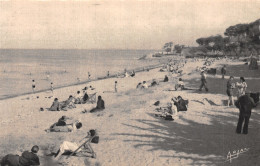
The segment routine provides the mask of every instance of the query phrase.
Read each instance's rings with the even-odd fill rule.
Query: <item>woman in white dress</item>
[[[247,86],[247,84],[244,78],[245,77],[240,77],[240,82],[238,82],[237,81],[236,86],[238,90],[238,98],[241,96],[245,95]]]

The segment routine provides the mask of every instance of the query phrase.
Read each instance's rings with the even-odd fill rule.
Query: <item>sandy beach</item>
[[[92,144],[93,148],[97,155],[96,159],[89,157],[80,157],[74,156],[68,159],[64,155],[59,161],[58,165],[78,166],[89,165],[99,165],[110,166],[114,165],[123,166],[127,166],[198,165],[257,165],[260,161],[259,153],[260,149],[259,108],[254,109],[252,113],[249,125],[249,133],[246,135],[238,135],[235,132],[239,111],[236,107],[228,107],[223,104],[223,100],[227,100],[226,94],[211,93],[211,86],[215,83],[209,82],[209,92],[198,92],[195,84],[189,85],[189,79],[195,80],[199,84],[199,74],[196,70],[196,66],[202,66],[203,61],[193,62],[189,60],[183,69],[185,72],[182,77],[186,86],[194,90],[175,91],[174,86],[178,78],[176,75],[169,75],[169,82],[160,82],[158,86],[147,88],[149,89],[136,89],[136,85],[144,80],[151,84],[152,79],[162,80],[168,72],[159,72],[158,68],[145,72],[137,73],[135,77],[121,78],[111,78],[97,81],[86,84],[61,88],[54,91],[54,97],[50,98],[52,92],[48,91],[39,93],[21,96],[0,101],[1,114],[0,119],[0,155],[3,156],[10,153],[15,154],[21,154],[24,150],[28,150],[35,144],[39,145],[40,149],[39,154],[41,165],[54,165],[52,162],[53,156],[49,156],[52,152],[56,152],[63,141],[73,141],[82,139],[90,129],[96,129],[100,137],[99,144]],[[85,109],[88,111],[97,104],[88,104],[76,105],[77,108],[66,111],[59,111],[55,112],[47,111],[39,111],[40,108],[48,108],[52,103],[55,96],[61,101],[67,99],[70,94],[74,94],[85,87],[91,85],[96,88],[90,94],[96,92],[104,99],[106,107],[104,111],[93,113],[80,113]],[[180,96],[189,100],[188,112],[179,112],[179,117],[172,121],[168,121],[154,116],[156,108],[166,106],[172,97]],[[45,130],[63,115],[79,120],[83,123],[83,127],[77,131],[69,133],[46,133]],[[227,160],[227,154],[247,148],[248,150],[238,155],[238,157],[232,160]],[[215,62],[211,67],[217,67],[225,62],[222,60]],[[114,94],[114,82],[118,81],[118,92]],[[160,105],[156,107],[153,105],[156,101],[160,101]]]

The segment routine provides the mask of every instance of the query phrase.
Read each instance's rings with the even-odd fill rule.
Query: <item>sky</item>
[[[182,44],[191,46],[195,46],[197,38],[220,34],[223,35],[225,29],[232,25],[243,23],[250,23],[260,18],[260,0],[158,0],[94,0],[80,1],[64,0],[60,1],[44,0],[34,0],[28,1],[24,0],[16,1],[0,0],[0,48],[43,49],[160,49],[167,42],[173,41],[174,44]]]

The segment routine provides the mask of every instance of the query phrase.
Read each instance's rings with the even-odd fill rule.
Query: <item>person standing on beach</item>
[[[229,80],[227,82],[227,91],[226,92],[229,98],[228,101],[227,106],[234,105],[233,92],[233,91],[235,87],[233,82],[232,84],[232,82],[234,78],[233,76],[230,76]]]
[[[204,71],[202,71],[201,74],[201,84],[199,90],[200,91],[202,91],[203,86],[207,92],[208,90],[206,78],[206,75]]]
[[[92,79],[91,78],[91,75],[89,71],[88,73],[88,80]]]
[[[240,77],[240,82],[238,82],[237,81],[236,86],[238,89],[238,98],[241,96],[245,95],[247,86],[246,82],[244,78],[245,77]]]
[[[34,79],[33,81],[32,79],[32,90],[34,94],[35,92],[36,84]]]
[[[226,65],[224,65],[221,69],[222,78],[223,80],[226,74]]]
[[[115,93],[117,93],[117,81],[115,81]]]
[[[51,82],[51,90],[53,95],[53,90],[54,90],[53,86],[53,82]]]
[[[253,99],[248,95],[244,95],[240,97],[236,103],[236,107],[239,108],[239,117],[237,126],[236,131],[237,134],[240,134],[241,132],[243,121],[245,121],[244,124],[243,130],[243,134],[248,134],[248,125],[251,114],[251,112],[252,108],[256,106],[256,105]]]
[[[107,71],[107,77],[111,76],[110,75],[109,71]]]

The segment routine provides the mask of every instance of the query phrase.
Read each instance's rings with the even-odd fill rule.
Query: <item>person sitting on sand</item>
[[[15,155],[9,154],[4,157],[1,162],[1,166],[33,166],[40,165],[39,156],[38,158],[37,154],[39,150],[39,147],[36,145],[35,145],[31,148],[31,152],[27,151],[23,152],[21,156],[17,155]]]
[[[240,77],[240,82],[238,82],[237,81],[236,86],[238,89],[238,98],[241,96],[245,95],[247,86],[246,82],[244,78],[245,77]]]
[[[76,107],[73,101],[74,99],[72,95],[71,94],[67,100],[60,103],[60,106],[62,110],[67,111],[67,109],[69,109],[76,108]]]
[[[150,87],[152,87],[160,84],[154,79],[153,79],[151,84]]]
[[[50,108],[48,109],[51,111],[60,111],[60,104],[58,100],[58,98],[55,98]]]
[[[146,81],[143,81],[142,87],[140,88],[144,89],[148,89],[148,85],[147,85]]]
[[[183,78],[179,78],[178,82],[175,86],[175,89],[177,92],[178,88],[181,88],[182,91],[184,88],[184,83],[182,79]]]
[[[61,156],[63,154],[66,152],[73,152],[77,150],[77,152],[79,152],[86,148],[87,148],[91,151],[89,152],[92,153],[92,157],[96,157],[94,156],[95,154],[91,146],[89,145],[91,144],[85,144],[87,140],[91,137],[97,136],[96,132],[95,130],[91,130],[86,134],[88,135],[79,141],[75,142],[64,141],[60,146],[59,149],[56,154],[55,156],[55,160],[58,160]],[[83,145],[85,146],[82,146]]]
[[[83,95],[84,93],[82,100],[82,104],[86,103],[89,98],[88,93],[87,95],[87,90],[83,90]]]
[[[129,75],[126,70],[124,76],[127,77],[129,77]]]
[[[142,87],[142,83],[140,81],[136,87],[136,89],[141,88]]]
[[[163,81],[164,82],[168,82],[169,80],[168,76],[166,74]]]
[[[135,71],[133,70],[130,76],[133,77],[135,76]]]
[[[81,104],[82,94],[81,96],[80,91],[77,91],[77,94],[76,94],[74,103],[77,104]]]
[[[106,109],[105,108],[105,103],[101,96],[98,96],[98,99],[96,107],[89,111],[92,113],[98,111]]]
[[[188,104],[188,100],[184,100],[181,96],[176,97],[178,98],[172,98],[172,102],[173,101],[175,106],[176,106],[178,112],[181,111],[187,111]]]

